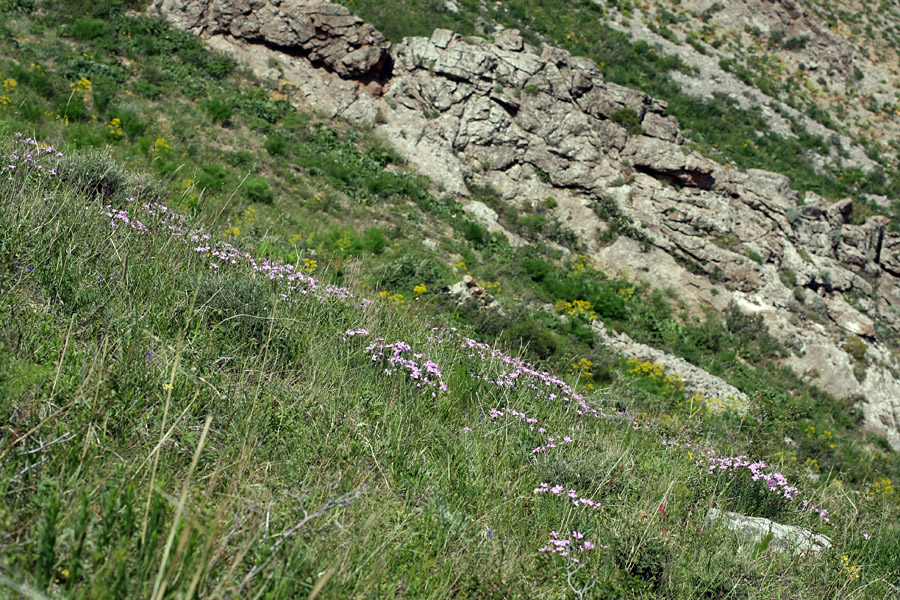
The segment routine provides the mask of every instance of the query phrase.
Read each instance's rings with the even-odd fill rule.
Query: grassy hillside
[[[197,39],[114,4],[0,4],[1,135],[0,223],[0,450],[0,586],[27,597],[289,597],[557,597],[596,585],[584,597],[770,597],[808,590],[825,597],[885,597],[900,575],[896,546],[900,460],[881,440],[862,434],[849,403],[827,397],[777,365],[786,352],[758,322],[735,311],[719,317],[682,304],[674,293],[608,277],[576,254],[566,260],[549,242],[572,242],[564,226],[543,213],[521,214],[504,206],[490,189],[472,190],[531,245],[516,250],[475,223],[371,133],[299,112],[290,105],[290,88],[267,89],[228,59],[208,52]],[[652,364],[627,364],[598,345],[587,324],[592,318],[689,359],[740,387],[754,399],[748,416],[713,413]],[[764,543],[739,553],[740,539],[704,521],[709,506],[815,528],[833,537],[834,549],[815,559],[776,553]],[[439,290],[467,273],[485,283],[507,311],[503,317],[454,304]],[[746,455],[769,464],[753,471],[743,458],[709,474],[709,458]],[[585,549],[560,556],[565,541]]]
[[[702,418],[683,423],[634,412],[627,385],[582,396],[566,382],[451,329],[424,325],[413,313],[311,277],[300,268],[245,252],[164,205],[161,189],[101,154],[64,153],[21,135],[3,142],[5,173],[0,185],[2,288],[0,292],[0,409],[3,415],[3,567],[0,584],[27,597],[230,597],[236,594],[263,597],[553,597],[580,592],[643,598],[766,597],[810,591],[825,597],[884,597],[898,574],[895,490],[884,481],[858,491],[833,480],[811,481],[794,468],[785,481],[777,466],[724,457],[740,450],[704,438]],[[762,542],[751,552],[739,551],[742,539],[704,520],[709,506],[816,528],[832,537],[835,548],[816,558],[775,552]],[[727,425],[737,432],[755,421],[732,416]]]

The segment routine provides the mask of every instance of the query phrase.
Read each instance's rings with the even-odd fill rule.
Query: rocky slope
[[[666,103],[605,81],[595,63],[549,46],[538,55],[515,30],[501,32],[490,42],[438,29],[430,38],[408,38],[392,48],[379,33],[340,7],[326,2],[255,2],[245,6],[226,0],[157,0],[156,8],[174,24],[202,34],[212,46],[231,52],[296,102],[355,122],[372,124],[416,166],[447,191],[465,197],[472,182],[494,186],[517,209],[526,213],[549,196],[555,198],[554,216],[574,232],[583,251],[605,271],[625,271],[658,287],[673,286],[686,300],[723,310],[733,301],[744,311],[763,315],[772,333],[795,351],[785,362],[817,385],[838,396],[858,399],[868,428],[900,450],[900,381],[896,342],[900,329],[900,234],[889,231],[887,218],[871,217],[862,225],[850,224],[851,201],[831,204],[811,193],[802,201],[784,176],[759,170],[740,171],[689,151],[676,121],[666,115]],[[608,235],[611,206],[633,222],[632,238]]]
[[[668,55],[676,56],[695,69],[693,73],[677,72],[673,74],[685,92],[702,98],[722,93],[745,108],[761,106],[771,128],[781,135],[793,136],[791,120],[813,135],[821,136],[830,144],[825,157],[813,152],[807,157],[817,165],[856,167],[868,172],[878,168],[875,153],[890,153],[881,159],[884,166],[896,166],[894,155],[900,139],[896,118],[898,63],[894,28],[900,19],[898,7],[891,5],[874,12],[856,3],[841,3],[840,7],[814,0],[800,1],[751,0],[744,2],[717,2],[713,0],[661,1],[630,11],[611,10],[609,25],[659,47]]]

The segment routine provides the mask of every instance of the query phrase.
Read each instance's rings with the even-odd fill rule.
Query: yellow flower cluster
[[[311,247],[314,241],[315,237],[315,232],[310,232],[306,237],[304,243],[304,237],[301,233],[297,233],[293,235],[288,239],[288,243],[292,245],[301,243],[302,241],[307,247]]]
[[[396,303],[401,306],[405,304],[404,296],[399,293],[394,293],[392,294],[386,291],[382,291],[378,293],[380,297],[385,300],[389,303]]]
[[[626,287],[624,288],[620,288],[615,292],[626,301],[630,300],[634,294],[634,289],[630,287]]]
[[[786,459],[792,461],[796,461],[797,457],[793,451],[788,451],[786,452],[780,451],[776,452],[776,456],[781,459]]]
[[[554,309],[558,312],[573,317],[581,317],[590,320],[597,319],[597,315],[593,312],[591,303],[583,300],[577,300],[570,302],[561,299],[554,302]]]
[[[352,232],[347,228],[337,240],[336,245],[341,252],[345,252],[353,248],[354,242]]]
[[[583,254],[578,254],[570,267],[569,277],[582,274],[588,271],[592,271],[596,270],[594,267]]]
[[[413,288],[414,293],[418,296],[426,292],[427,291],[427,287],[423,284],[419,284]]]
[[[707,416],[729,412],[737,412],[746,409],[746,401],[733,396],[729,396],[725,398],[711,397],[704,397],[700,394],[695,394],[691,398],[692,402],[696,402],[705,406]]]
[[[310,273],[314,272],[318,267],[317,261],[309,258],[305,258],[303,265],[299,268],[305,272]]]
[[[5,106],[11,103],[12,101],[9,95],[13,93],[18,84],[16,80],[12,78],[6,78],[2,82],[4,93],[0,98],[0,106]],[[1,73],[0,77],[2,77]]]
[[[890,478],[882,477],[882,478],[873,482],[869,494],[871,498],[888,498],[896,493],[896,488]]]
[[[833,433],[829,430],[825,430],[821,433],[817,433],[817,428],[813,425],[809,425],[803,430],[808,439],[817,439],[821,441],[831,441],[833,438]],[[837,447],[833,442],[829,443],[829,447],[833,449]]]
[[[179,188],[179,192],[182,196],[186,194],[193,189],[195,182],[192,178],[186,178],[182,179]]]
[[[501,285],[499,281],[495,281],[491,282],[486,282],[483,287],[488,291],[494,294],[497,294],[501,293]]]
[[[239,236],[242,232],[241,227],[245,228],[254,222],[256,215],[255,216],[256,210],[252,207],[248,207],[241,215],[236,218],[232,227],[227,228],[223,233],[224,237],[233,236]]]
[[[164,137],[158,137],[150,151],[160,153],[165,153],[169,152],[172,148],[171,146]]]
[[[113,118],[108,125],[108,133],[110,137],[117,138],[121,138],[123,135],[123,130],[121,120],[118,118]]]
[[[645,362],[638,359],[631,359],[626,362],[630,367],[627,373],[646,377],[661,383],[667,388],[673,391],[684,391],[684,384],[682,378],[679,374],[666,374],[664,365],[650,362]]]
[[[70,84],[70,88],[74,90],[76,94],[82,96],[83,100],[87,103],[92,87],[92,82],[85,77],[81,77],[75,84]]]
[[[851,579],[858,579],[860,576],[860,569],[857,561],[851,561],[848,555],[843,555],[841,559],[842,571]]]

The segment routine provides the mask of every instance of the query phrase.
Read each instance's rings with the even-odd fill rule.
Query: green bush
[[[481,224],[475,221],[466,219],[462,221],[461,226],[464,237],[467,241],[471,242],[477,245],[485,243],[489,237],[487,228]]]
[[[116,117],[120,120],[123,131],[129,138],[133,140],[138,138],[144,134],[149,125],[140,119],[137,112],[128,108],[121,106],[117,106],[110,109],[107,116],[111,119]]]
[[[274,200],[274,194],[269,185],[268,181],[262,177],[254,175],[250,175],[244,183],[244,189],[248,199],[254,202],[258,202],[267,204],[271,204]]]
[[[378,227],[372,227],[367,229],[363,233],[362,245],[364,249],[377,255],[382,254],[388,243],[386,238],[382,229]]]
[[[264,147],[270,155],[279,156],[286,154],[287,144],[285,139],[279,136],[269,136],[264,145]]]
[[[416,285],[423,284],[430,288],[439,286],[444,280],[440,267],[432,260],[423,260],[421,256],[410,254],[403,254],[376,271],[374,278],[375,285],[382,289],[394,291],[399,290],[412,290]]]
[[[200,189],[206,189],[216,191],[220,190],[223,186],[228,173],[227,169],[216,163],[202,165],[196,180],[196,186]]]
[[[73,22],[71,27],[72,37],[82,40],[94,40],[106,34],[107,24],[105,20],[88,17],[84,17]]]
[[[500,337],[501,342],[515,351],[523,351],[540,360],[549,360],[555,357],[563,351],[565,346],[563,340],[547,328],[538,323],[528,320],[520,320],[519,322],[504,330]]]
[[[864,361],[867,351],[867,347],[865,343],[861,338],[854,336],[844,342],[843,348],[855,361],[860,362]]]
[[[202,107],[214,122],[220,124],[225,124],[231,118],[233,111],[233,106],[229,101],[219,98],[209,98],[202,103]]]
[[[640,124],[640,118],[636,110],[630,107],[626,107],[613,112],[610,116],[610,119],[614,122],[624,126],[627,128],[630,135],[638,135],[642,133],[642,128]]]

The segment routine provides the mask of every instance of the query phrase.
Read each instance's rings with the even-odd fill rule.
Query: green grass
[[[831,597],[882,597],[897,574],[895,491],[869,486],[856,491],[831,484],[802,486],[804,495],[832,512],[831,526],[764,491],[747,477],[706,475],[693,461],[711,448],[702,436],[706,421],[689,421],[678,427],[635,411],[641,392],[625,379],[587,402],[618,417],[597,419],[578,415],[572,402],[553,401],[526,386],[495,387],[480,377],[496,378],[511,367],[495,359],[473,357],[452,341],[441,341],[412,313],[378,301],[362,309],[358,300],[285,293],[285,285],[240,266],[211,268],[216,259],[171,235],[140,203],[166,199],[104,156],[74,154],[60,159],[58,178],[19,175],[0,180],[0,218],[7,224],[0,239],[0,411],[2,415],[2,585],[12,593],[66,597],[219,597],[238,593],[276,598],[319,593],[321,597],[556,597],[595,585],[593,593],[641,598],[761,597],[807,590]],[[836,549],[815,560],[770,552],[764,562],[738,550],[740,539],[703,521],[708,505],[823,529],[834,538]],[[363,349],[374,336],[407,341],[439,366],[449,390],[433,394],[400,372],[388,377]],[[609,548],[585,555],[581,567],[539,551],[552,531],[573,531]],[[533,493],[541,481],[564,486],[603,505],[601,512],[575,508],[554,495]],[[531,449],[546,441],[509,410],[532,416],[554,436],[572,436],[573,443],[535,455]],[[110,223],[104,203],[141,219],[150,232]],[[370,329],[369,339],[346,338],[345,329]],[[802,483],[802,470],[786,462],[784,471]],[[846,565],[857,565],[864,578],[854,580]],[[508,413],[494,420],[491,408]]]

